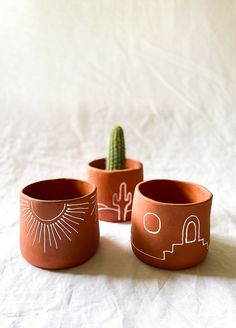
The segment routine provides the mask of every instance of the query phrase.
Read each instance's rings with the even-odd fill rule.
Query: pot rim
[[[106,159],[104,156],[103,158],[99,158],[91,161],[88,163],[88,167],[92,170],[100,172],[102,172],[105,174],[114,174],[122,172],[137,171],[141,170],[143,167],[143,166],[142,162],[132,158],[126,158],[126,160],[128,160],[136,164],[138,166],[136,167],[132,167],[123,169],[115,170],[110,170],[102,169],[92,165],[95,162],[105,161]]]
[[[72,178],[54,178],[50,179],[40,180],[29,184],[22,188],[20,192],[20,197],[22,197],[30,199],[32,201],[50,203],[57,203],[71,201],[80,200],[87,197],[92,195],[95,191],[96,192],[97,187],[92,183],[88,181]],[[39,183],[46,182],[51,182],[58,181],[60,180],[64,181],[66,180],[73,181],[77,181],[88,184],[92,186],[92,191],[85,195],[79,197],[60,199],[49,199],[51,200],[37,198],[27,195],[24,191],[26,188]]]
[[[166,179],[149,179],[151,180],[146,180],[139,183],[136,186],[135,192],[138,192],[139,195],[150,202],[155,204],[159,204],[165,206],[174,206],[179,207],[184,206],[182,207],[190,206],[194,206],[203,204],[208,202],[213,199],[213,194],[205,187],[197,183],[182,180]],[[144,195],[140,190],[140,186],[151,181],[161,181],[165,182],[169,181],[183,184],[190,186],[195,186],[195,187],[204,189],[204,191],[208,193],[208,197],[205,199],[201,201],[196,202],[184,203],[179,203],[163,202],[155,200],[149,197]]]

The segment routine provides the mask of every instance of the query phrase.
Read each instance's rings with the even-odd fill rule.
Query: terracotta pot
[[[143,167],[141,162],[131,159],[126,159],[126,169],[120,170],[105,170],[106,158],[91,161],[88,165],[88,180],[95,184],[97,186],[99,219],[105,221],[116,222],[127,221],[131,219],[131,214],[133,194],[136,184],[143,180]]]
[[[97,215],[96,188],[93,184],[87,182],[71,179],[57,179],[41,181],[31,184],[24,188],[20,194],[20,242],[21,252],[24,258],[33,265],[43,268],[52,269],[57,269],[70,267],[78,265],[86,261],[96,252],[99,241],[99,225]]]
[[[213,194],[205,188],[197,184],[187,182],[168,180],[150,180],[136,185],[132,211],[131,242],[134,254],[141,260],[146,263],[157,267],[169,269],[181,269],[193,266],[203,261],[207,254],[210,241],[210,214]]]

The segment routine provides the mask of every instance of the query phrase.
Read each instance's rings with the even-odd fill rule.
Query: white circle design
[[[161,228],[161,221],[159,216],[153,213],[149,212],[147,212],[143,217],[143,223],[145,230],[149,233],[154,234],[158,234]],[[147,216],[150,216],[148,215],[154,216],[157,220],[159,224],[159,226],[157,230],[155,231],[149,230],[146,226],[146,220]]]

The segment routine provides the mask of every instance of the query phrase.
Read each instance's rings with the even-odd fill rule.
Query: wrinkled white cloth
[[[0,296],[0,327],[70,328],[202,327],[234,327],[236,320],[236,203],[236,6],[236,1],[138,0],[113,1],[43,0],[0,0]],[[32,181],[58,177],[86,178],[86,165],[89,160],[106,156],[108,130],[119,122],[125,129],[128,156],[142,160],[145,171],[145,179],[164,178],[187,180],[200,183],[210,189],[214,195],[211,222],[211,244],[208,257],[202,265],[188,270],[172,272],[147,266],[133,255],[130,245],[130,224],[100,223],[101,239],[99,250],[87,263],[73,269],[55,272],[35,268],[22,259],[19,249],[19,190]]]

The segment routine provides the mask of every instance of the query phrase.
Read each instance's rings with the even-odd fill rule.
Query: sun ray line
[[[21,207],[20,208],[20,209],[22,213],[22,214],[26,213],[30,211],[30,208],[26,207],[25,208]]]
[[[70,241],[71,241],[70,237],[69,237],[59,224],[56,222],[55,221],[55,225],[57,225],[57,227],[61,229],[61,230]]]
[[[94,204],[93,209],[91,213],[91,217],[92,216],[95,210],[96,206],[96,204]]]
[[[39,220],[37,226],[35,233],[34,238],[32,245],[33,246],[36,240],[38,229],[40,224]]]
[[[30,216],[28,215],[32,214],[30,210],[28,211],[29,212],[21,213],[24,218],[27,216]]]
[[[43,236],[44,240],[44,253],[46,253],[46,226],[47,225],[43,224],[44,234],[44,238]]]
[[[25,211],[21,214],[24,216],[32,212],[31,211],[30,209],[27,209],[27,211]]]
[[[63,216],[64,219],[69,221],[75,224],[80,225],[79,223],[72,220]]]
[[[23,214],[24,221],[23,222],[23,223],[28,220],[31,216],[31,213],[26,213],[28,214],[24,216]]]
[[[60,225],[64,228],[71,234],[71,232],[67,227],[62,224],[60,220],[57,222],[59,224],[60,222]]]
[[[21,199],[20,204],[22,204],[24,206],[29,206],[29,203],[27,202],[23,202]]]
[[[31,230],[34,225],[35,221],[35,218],[34,218],[28,230],[27,235],[28,236],[30,234]]]
[[[79,217],[76,217],[70,214],[66,213],[63,214],[66,216],[68,216],[75,219],[84,221],[84,219]]]
[[[74,206],[88,205],[88,202],[84,202],[84,203],[71,204],[67,204],[67,207]]]
[[[27,217],[24,217],[24,219],[23,223],[24,223],[29,220],[30,216],[31,218],[31,213],[28,213]]]
[[[84,214],[87,212],[83,211],[74,211],[68,210],[67,213],[76,213],[81,214],[79,213]]]
[[[50,247],[52,247],[51,240],[51,236],[49,226],[48,224],[47,226],[48,235],[49,239],[49,243]]]
[[[91,196],[90,199],[94,198],[95,196],[96,198],[96,194],[95,194]]]
[[[26,212],[30,211],[30,208],[28,207],[24,207],[23,206],[22,211],[26,211]]]
[[[33,228],[31,232],[31,236],[33,235],[33,231],[34,232],[37,225],[37,222],[39,221],[35,220],[35,223]]]
[[[59,238],[60,241],[61,239],[61,237],[58,232],[56,228],[54,222],[52,225]]]
[[[43,225],[44,224],[40,223],[40,230],[38,243],[42,242],[41,241],[41,237]]]
[[[52,226],[51,224],[50,227],[53,237],[56,248],[57,250],[58,248],[56,240]]]
[[[31,221],[34,217],[33,216],[31,212],[31,216],[28,222],[27,223],[27,227]]]
[[[24,213],[26,213],[30,211],[30,208],[28,207],[24,207],[20,206],[20,210],[22,211],[22,215]]]
[[[23,211],[29,212],[30,208],[29,207],[25,207],[20,209]],[[22,207],[23,207],[23,206],[22,205]]]
[[[19,201],[27,204],[29,204],[29,202],[24,200],[25,199],[22,199]]]
[[[81,209],[82,208],[77,207],[79,208],[76,207],[74,208],[68,208],[66,211],[66,212],[71,211],[80,211]],[[81,210],[85,211],[84,210],[84,209]],[[89,208],[89,207],[88,206],[88,208]],[[87,208],[86,207],[86,209],[87,209]]]
[[[87,210],[90,208],[88,207],[80,207],[78,209],[83,210]],[[76,208],[69,208],[65,211],[71,210],[74,210]]]
[[[68,223],[62,218],[61,220],[72,229],[78,234],[78,231]]]

